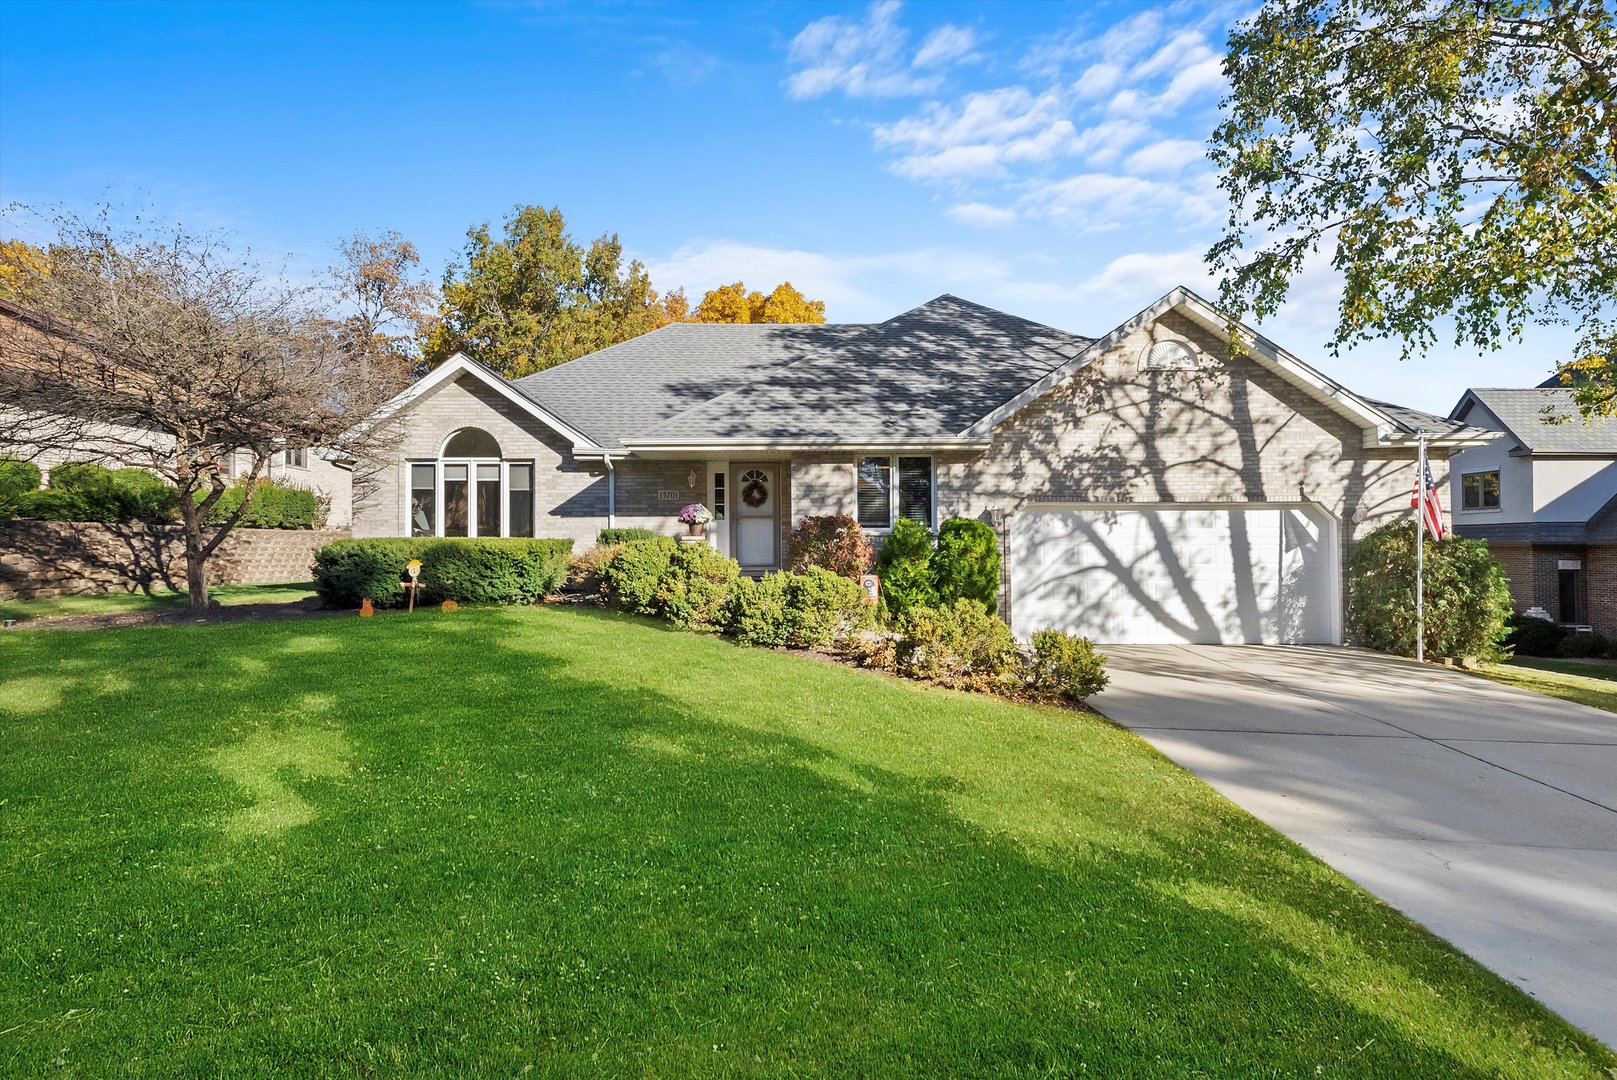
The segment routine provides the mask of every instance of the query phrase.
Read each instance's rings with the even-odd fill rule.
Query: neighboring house
[[[87,425],[63,414],[25,416],[4,403],[4,389],[0,386],[0,432],[9,436],[0,449],[0,455],[27,458],[41,469],[43,483],[48,485],[50,468],[60,464],[87,462],[115,468],[135,456],[172,453],[173,439],[170,435],[129,425],[99,424]],[[295,449],[275,454],[265,475],[282,482],[311,490],[329,502],[327,528],[346,529],[351,519],[353,460],[325,449]],[[47,333],[40,319],[25,307],[0,299],[0,348],[8,336]],[[232,480],[245,474],[251,469],[251,456],[240,450],[220,463]],[[51,446],[31,445],[27,436],[51,431]],[[70,449],[57,445],[56,432],[70,431],[75,441]]]
[[[1517,389],[1468,389],[1450,415],[1455,421],[1504,433],[1502,438],[1486,446],[1465,450],[1452,458],[1451,495],[1455,532],[1484,540],[1509,573],[1517,611],[1532,611],[1563,624],[1590,625],[1606,633],[1617,633],[1617,420],[1586,422],[1577,411],[1570,390],[1556,385]]]
[[[1053,625],[1102,641],[1339,642],[1343,634],[1343,568],[1354,537],[1409,510],[1417,429],[1428,430],[1439,473],[1450,450],[1482,444],[1494,434],[1359,397],[1255,334],[1247,357],[1228,359],[1224,316],[1180,288],[1101,338],[1080,337],[946,295],[880,324],[802,326],[678,324],[512,382],[461,355],[445,362],[388,406],[404,427],[401,451],[353,515],[356,535],[530,535],[571,537],[581,549],[609,524],[681,533],[675,514],[685,503],[704,502],[716,512],[709,541],[754,573],[782,566],[791,530],[806,515],[848,514],[880,538],[901,515],[933,525],[953,516],[986,519],[998,527],[1007,553],[1004,609],[1019,638]]]

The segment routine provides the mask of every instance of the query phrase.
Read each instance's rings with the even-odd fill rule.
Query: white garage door
[[[1336,606],[1339,558],[1332,519],[1312,506],[1277,507],[1271,504],[1212,507],[1169,506],[1030,508],[1012,517],[1010,542],[1012,623],[1018,639],[1027,640],[1036,630],[1055,627],[1105,643],[1333,643],[1338,640]]]

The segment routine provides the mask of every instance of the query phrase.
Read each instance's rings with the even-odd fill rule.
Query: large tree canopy
[[[733,323],[820,324],[825,322],[825,302],[808,299],[788,282],[783,282],[768,294],[758,291],[748,292],[744,282],[738,282],[718,287],[706,293],[691,316],[691,321],[713,323]]]
[[[661,301],[639,261],[622,266],[622,247],[616,235],[602,236],[586,247],[571,238],[560,210],[520,205],[502,227],[502,239],[494,239],[486,224],[469,229],[463,264],[451,264],[444,275],[438,323],[425,333],[423,359],[434,366],[462,350],[510,378],[532,373],[642,334],[684,314],[684,297],[677,293]]]
[[[1231,202],[1228,228],[1207,257],[1224,274],[1220,300],[1235,315],[1272,315],[1311,254],[1325,247],[1344,280],[1336,337],[1338,345],[1382,336],[1402,340],[1405,358],[1436,343],[1440,319],[1452,318],[1456,343],[1490,349],[1517,339],[1528,322],[1574,324],[1582,337],[1575,356],[1556,360],[1588,413],[1617,412],[1617,99],[1617,15],[1603,0],[1270,0],[1232,32],[1225,67],[1233,87],[1210,149]]]

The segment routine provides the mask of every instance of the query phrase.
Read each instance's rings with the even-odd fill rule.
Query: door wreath
[[[767,475],[758,470],[750,470],[741,477],[742,488],[741,493],[742,500],[749,508],[758,508],[765,504],[768,498]]]

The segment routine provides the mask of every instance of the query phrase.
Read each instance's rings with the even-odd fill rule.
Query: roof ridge
[[[663,419],[640,434],[644,436],[653,435],[685,418],[694,412],[730,398],[806,363],[828,357],[837,351],[857,347],[862,339],[898,321],[946,300],[997,318],[1005,318],[1070,339],[1071,354],[1053,346],[1044,346],[1060,360],[1048,370],[1053,370],[1088,348],[1095,340],[1028,319],[976,302],[946,292],[876,324],[838,324],[843,325],[860,325],[864,328],[843,340],[833,343],[781,364],[726,392],[704,400]]]

